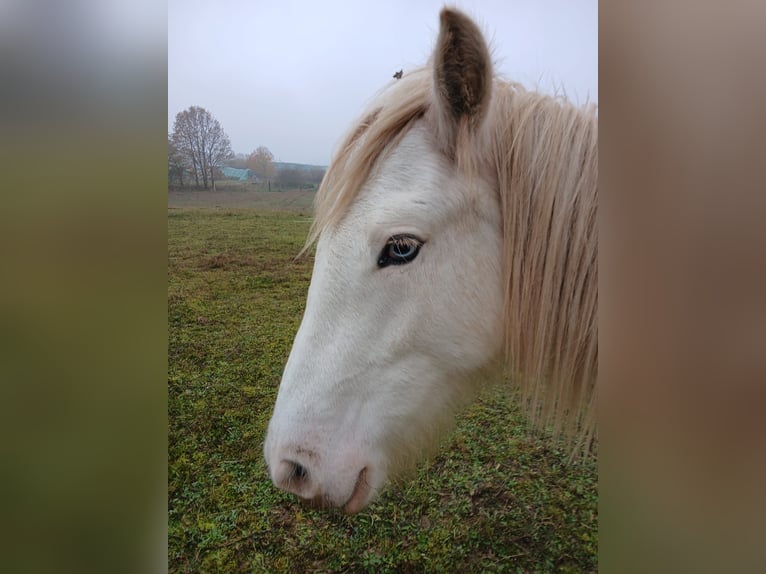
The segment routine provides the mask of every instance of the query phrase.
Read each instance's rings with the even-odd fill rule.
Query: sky
[[[234,152],[248,154],[261,145],[268,147],[278,161],[327,165],[343,134],[380,89],[390,81],[394,72],[422,66],[430,56],[438,31],[438,16],[444,1],[421,0],[320,0],[168,0],[168,132],[177,113],[193,105],[202,106],[218,119],[231,141]],[[565,92],[575,103],[598,102],[598,0],[467,0],[453,3],[474,18],[490,43],[496,73],[546,93]]]

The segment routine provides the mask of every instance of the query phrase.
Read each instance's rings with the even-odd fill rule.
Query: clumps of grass
[[[169,567],[171,572],[584,572],[597,570],[597,467],[593,459],[567,465],[567,454],[529,432],[513,397],[494,389],[460,416],[455,430],[436,457],[420,466],[414,477],[393,485],[370,508],[352,517],[304,508],[294,498],[272,487],[262,457],[262,444],[283,368],[301,317],[311,273],[311,257],[294,260],[305,239],[310,220],[287,213],[259,213],[243,210],[174,210],[168,219],[169,255],[169,359],[168,370],[169,420],[168,484],[169,506]]]

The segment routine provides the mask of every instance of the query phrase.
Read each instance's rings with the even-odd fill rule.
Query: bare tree
[[[259,146],[256,150],[249,155],[247,161],[247,166],[257,175],[265,179],[270,179],[274,177],[275,173],[273,162],[274,157],[271,151],[266,146]]]
[[[184,187],[184,176],[189,170],[190,166],[183,154],[181,154],[169,134],[168,139],[168,186]]]
[[[206,109],[196,106],[192,106],[186,110],[181,112],[176,115],[171,139],[180,154],[190,166],[194,177],[196,186],[200,187],[200,178],[203,186],[206,190],[209,183],[214,185],[214,179],[215,169],[221,166],[223,162],[233,156],[230,141],[218,121]]]

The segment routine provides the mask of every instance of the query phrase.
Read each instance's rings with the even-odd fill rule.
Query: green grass
[[[217,186],[217,191],[207,190],[178,190],[168,191],[168,206],[173,209],[178,208],[203,207],[220,208],[241,208],[256,209],[260,211],[283,211],[287,210],[304,215],[310,215],[315,194],[313,191],[300,190],[276,191],[271,192],[260,190],[255,186],[238,182],[228,183]]]
[[[567,466],[565,454],[527,431],[514,403],[498,391],[490,392],[460,417],[457,428],[436,457],[420,466],[415,476],[390,487],[378,501],[354,517],[304,508],[292,497],[273,488],[262,457],[262,444],[283,368],[302,315],[311,271],[311,258],[295,261],[311,220],[298,214],[224,209],[173,209],[168,212],[169,414],[169,564],[171,572],[581,572],[597,570],[597,472],[594,460]]]

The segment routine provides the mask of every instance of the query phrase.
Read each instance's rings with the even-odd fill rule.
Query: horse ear
[[[490,54],[483,36],[477,25],[464,14],[454,9],[444,8],[440,15],[440,29],[433,58],[433,64],[435,99],[435,125],[439,139],[445,144],[450,155],[454,155],[460,134],[469,136],[477,131],[486,113],[491,95],[492,79],[492,68]]]

